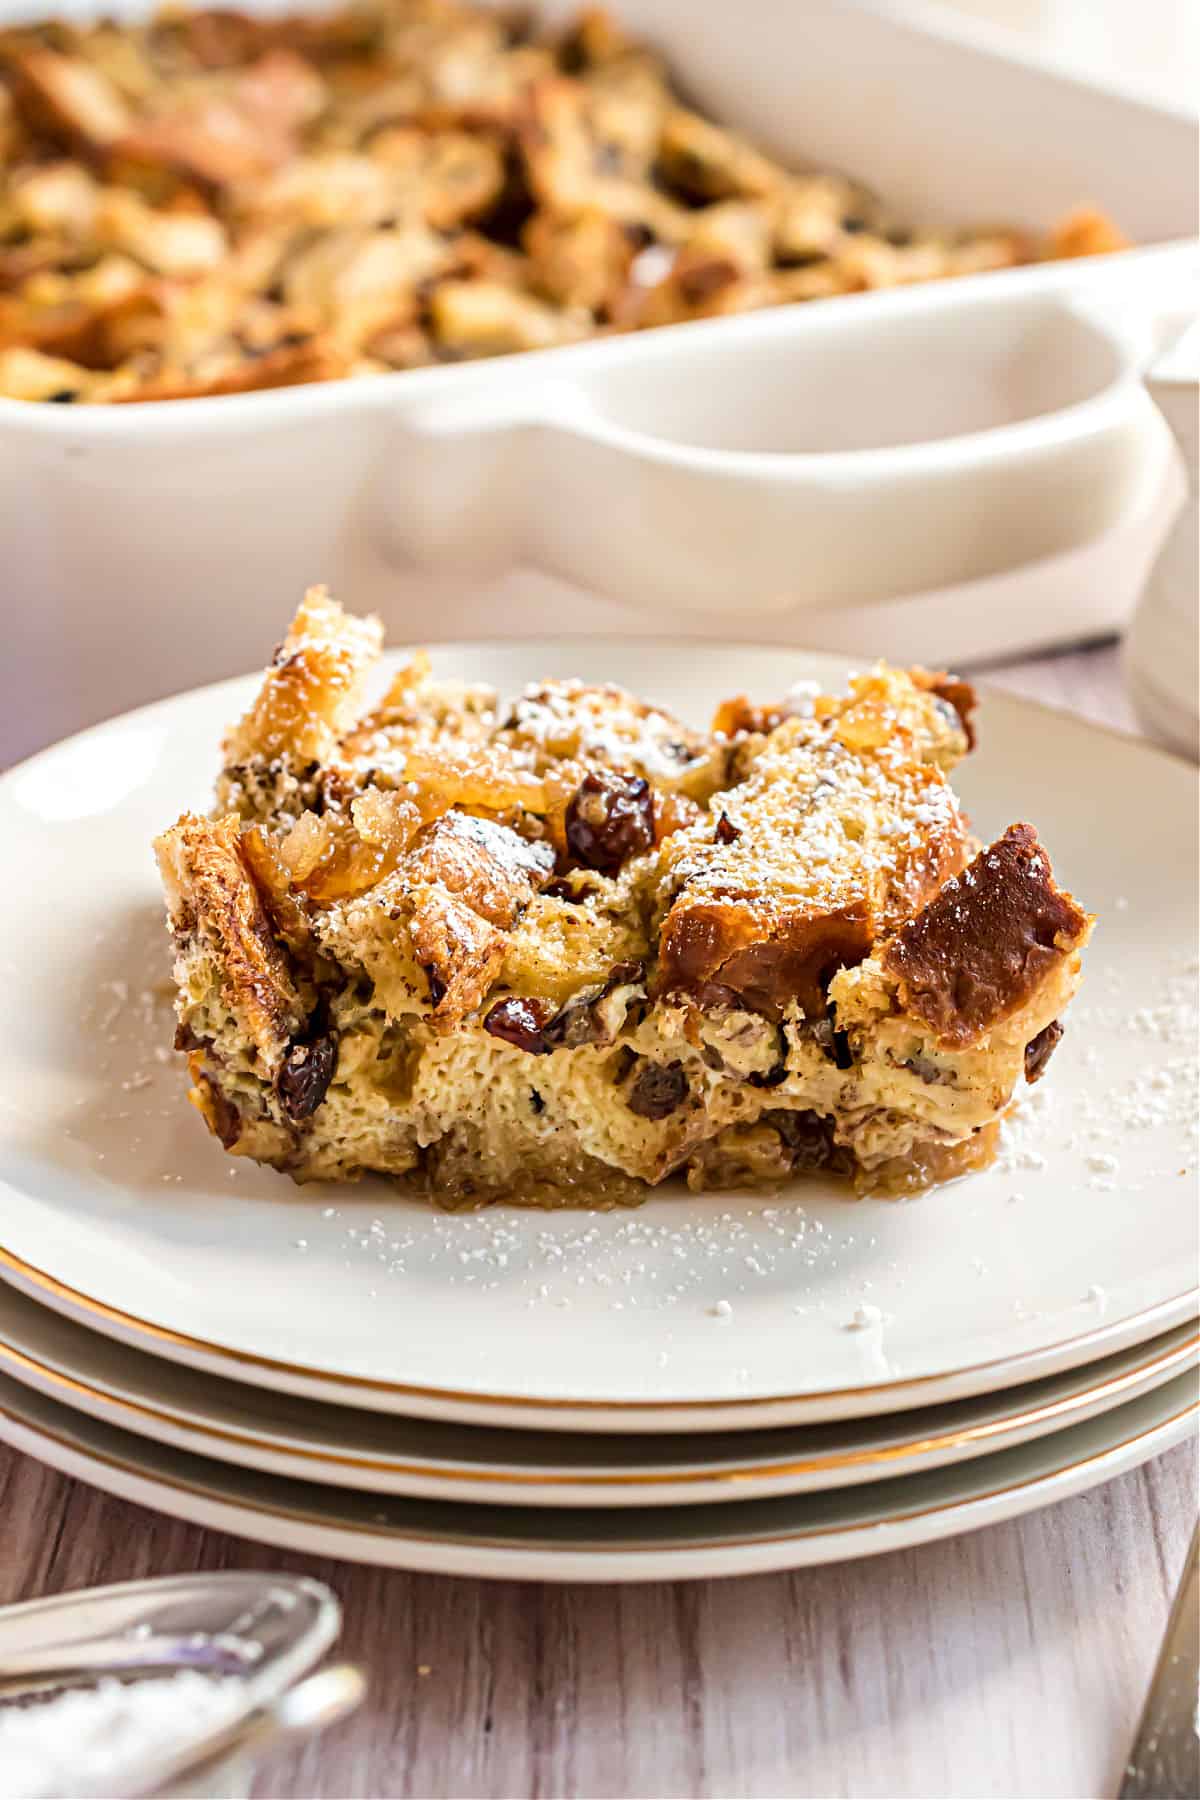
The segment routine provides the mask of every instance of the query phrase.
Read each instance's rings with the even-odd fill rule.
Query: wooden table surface
[[[268,1568],[307,1572],[330,1583],[346,1607],[341,1651],[369,1668],[372,1692],[360,1713],[298,1754],[261,1767],[254,1794],[297,1797],[486,1796],[729,1796],[1055,1797],[1086,1800],[1115,1793],[1197,1512],[1196,1455],[1190,1442],[1104,1487],[1022,1519],[939,1544],[841,1566],[722,1581],[618,1587],[545,1586],[406,1575],[295,1555],[187,1525],[103,1495],[0,1447],[0,1602],[61,1592],[82,1585],[199,1569]],[[1132,730],[1115,650],[1108,646],[992,670],[991,681]]]

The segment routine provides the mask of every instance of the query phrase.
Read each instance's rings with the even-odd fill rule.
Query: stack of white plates
[[[149,838],[184,807],[205,804],[218,737],[253,685],[235,682],[146,709],[60,745],[0,780],[0,964],[7,1004],[0,1067],[0,1438],[135,1501],[269,1542],[384,1564],[477,1574],[603,1580],[732,1573],[868,1554],[1000,1520],[1104,1480],[1178,1441],[1197,1415],[1195,772],[1167,754],[1018,700],[987,699],[980,748],[959,780],[980,836],[1031,816],[1054,853],[1058,874],[1100,918],[1084,986],[1047,1079],[1019,1107],[993,1167],[912,1201],[860,1200],[816,1179],[765,1195],[660,1192],[638,1210],[438,1212],[382,1183],[307,1189],[224,1154],[187,1108],[173,1055],[166,950]],[[844,665],[804,654],[581,643],[452,649],[440,666],[509,689],[549,672],[622,680],[699,721],[728,692],[772,695],[804,675],[837,681]]]

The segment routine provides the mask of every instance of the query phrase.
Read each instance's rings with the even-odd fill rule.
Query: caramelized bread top
[[[941,768],[965,749],[963,729],[940,710],[931,694],[895,671],[855,678],[846,700],[818,699],[812,718],[784,720],[767,735],[743,782],[715,796],[709,816],[664,843],[661,859],[658,983],[662,989],[700,993],[715,983],[752,1009],[781,1011],[794,1000],[810,1018],[825,1014],[824,989],[837,968],[862,960],[874,943],[916,912],[968,858],[968,829]]]
[[[323,587],[310,587],[271,663],[255,705],[225,741],[226,761],[235,762],[255,755],[268,760],[285,755],[297,764],[328,761],[361,705],[364,680],[377,660],[382,647],[382,628],[378,620],[349,618]]]
[[[995,1024],[1022,1009],[1056,963],[1086,942],[1093,921],[1068,894],[1056,886],[1048,858],[1032,825],[1015,823],[956,878],[949,880],[919,915],[903,924],[884,950],[883,967],[897,979],[903,1007],[930,1026],[941,1043],[953,1047],[977,1041]]]

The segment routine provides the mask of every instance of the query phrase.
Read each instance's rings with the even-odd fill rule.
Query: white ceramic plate
[[[708,1429],[816,1422],[945,1401],[1082,1364],[1183,1322],[1195,1309],[1195,772],[1165,754],[1026,703],[991,697],[982,716],[982,746],[959,783],[983,835],[1028,815],[1040,826],[1064,881],[1102,918],[1064,1043],[994,1169],[909,1203],[854,1199],[816,1180],[767,1196],[662,1192],[637,1211],[437,1213],[381,1183],[296,1189],[281,1175],[228,1159],[183,1101],[184,1074],[168,1053],[170,1009],[152,990],[168,967],[149,838],[184,807],[206,804],[221,732],[255,685],[244,681],[190,694],[101,726],[31,760],[0,780],[0,832],[12,878],[0,893],[0,968],[10,1026],[0,1037],[0,1272],[47,1303],[160,1354],[275,1388],[397,1412],[559,1429]],[[435,664],[509,689],[546,672],[621,679],[699,720],[728,692],[775,693],[803,673],[837,681],[845,665],[828,658],[731,648],[591,644],[451,648]],[[864,1299],[880,1310],[880,1325],[847,1329]]]
[[[130,1500],[197,1523],[312,1554],[433,1572],[513,1579],[623,1581],[731,1575],[850,1559],[927,1542],[1008,1519],[1111,1478],[1177,1443],[1195,1424],[1198,1409],[1196,1373],[1190,1372],[1094,1419],[1008,1451],[934,1471],[817,1494],[710,1505],[617,1510],[504,1507],[385,1497],[237,1469],[138,1438],[57,1403],[0,1375],[0,1439],[73,1476]]]
[[[247,1468],[376,1493],[511,1505],[642,1507],[751,1499],[851,1486],[991,1454],[1093,1417],[1196,1367],[1200,1333],[1193,1322],[1094,1363],[991,1395],[840,1424],[721,1434],[608,1435],[536,1432],[393,1417],[266,1391],[154,1357],[89,1331],[10,1288],[0,1290],[0,1372],[68,1406],[145,1438]]]

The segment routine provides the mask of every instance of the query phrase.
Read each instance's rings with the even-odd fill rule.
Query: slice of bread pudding
[[[705,734],[616,687],[548,679],[503,706],[489,689],[433,680],[424,657],[401,669],[375,708],[363,713],[363,684],[381,649],[381,631],[314,589],[307,595],[248,714],[229,733],[213,816],[184,815],[156,844],[175,944],[180,1048],[188,1053],[194,1102],[226,1148],[307,1179],[396,1174],[446,1206],[503,1198],[546,1205],[634,1201],[674,1172],[694,1187],[772,1182],[816,1169],[851,1175],[862,1185],[903,1191],[984,1163],[1018,1083],[1038,1079],[1055,1044],[1093,921],[1059,888],[1032,826],[1014,823],[990,848],[975,843],[948,778],[972,743],[970,687],[947,676],[882,667],[851,679],[848,692],[767,707],[731,699]]]

